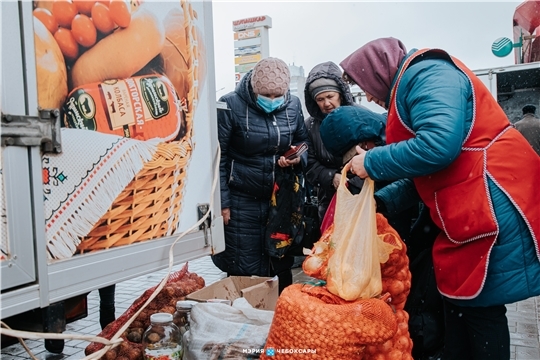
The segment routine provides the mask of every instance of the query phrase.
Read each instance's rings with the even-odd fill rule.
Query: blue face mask
[[[284,96],[272,99],[262,95],[258,95],[257,98],[257,103],[266,113],[270,113],[272,112],[281,106],[284,102]]]

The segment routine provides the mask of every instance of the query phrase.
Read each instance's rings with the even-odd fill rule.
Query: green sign
[[[252,63],[237,65],[235,67],[235,72],[240,73],[246,73],[252,69],[253,69],[256,64],[256,62]]]
[[[498,57],[504,57],[508,55],[512,52],[514,45],[511,39],[505,37],[501,37],[494,41],[491,48],[494,55]]]

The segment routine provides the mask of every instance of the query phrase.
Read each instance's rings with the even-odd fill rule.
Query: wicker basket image
[[[103,216],[86,237],[82,238],[77,250],[82,252],[108,248],[156,238],[173,234],[177,227],[182,198],[182,193],[186,176],[186,168],[192,152],[190,142],[184,141],[158,144],[158,149],[152,160],[146,163],[144,167],[116,199],[107,213]]]

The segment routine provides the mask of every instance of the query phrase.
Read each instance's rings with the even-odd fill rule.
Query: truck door
[[[32,219],[41,216],[32,208],[32,198],[39,195],[34,192],[34,182],[40,183],[40,146],[10,146],[12,139],[3,137],[2,141],[0,170],[2,175],[0,179],[1,225],[1,291],[35,282],[37,278],[34,256],[36,239],[44,235],[44,228],[34,229]],[[22,42],[25,31],[32,35],[32,29],[22,22],[19,16],[19,7],[31,7],[31,2],[1,2],[2,20],[2,80],[1,111],[5,121],[16,121],[12,115],[37,116],[37,100],[34,92],[28,92],[26,79],[35,77],[35,65],[25,63],[23,54],[28,51],[33,51],[33,36],[27,37],[27,41]],[[37,286],[28,287],[21,291],[15,302],[33,301],[37,307],[36,298],[28,295],[37,291]],[[3,310],[2,317],[6,315]],[[3,128],[3,133],[7,130]]]

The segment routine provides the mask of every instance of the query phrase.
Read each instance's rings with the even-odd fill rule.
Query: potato
[[[140,343],[142,339],[141,333],[135,331],[131,331],[133,332],[128,333],[127,338],[129,341],[137,343]]]

